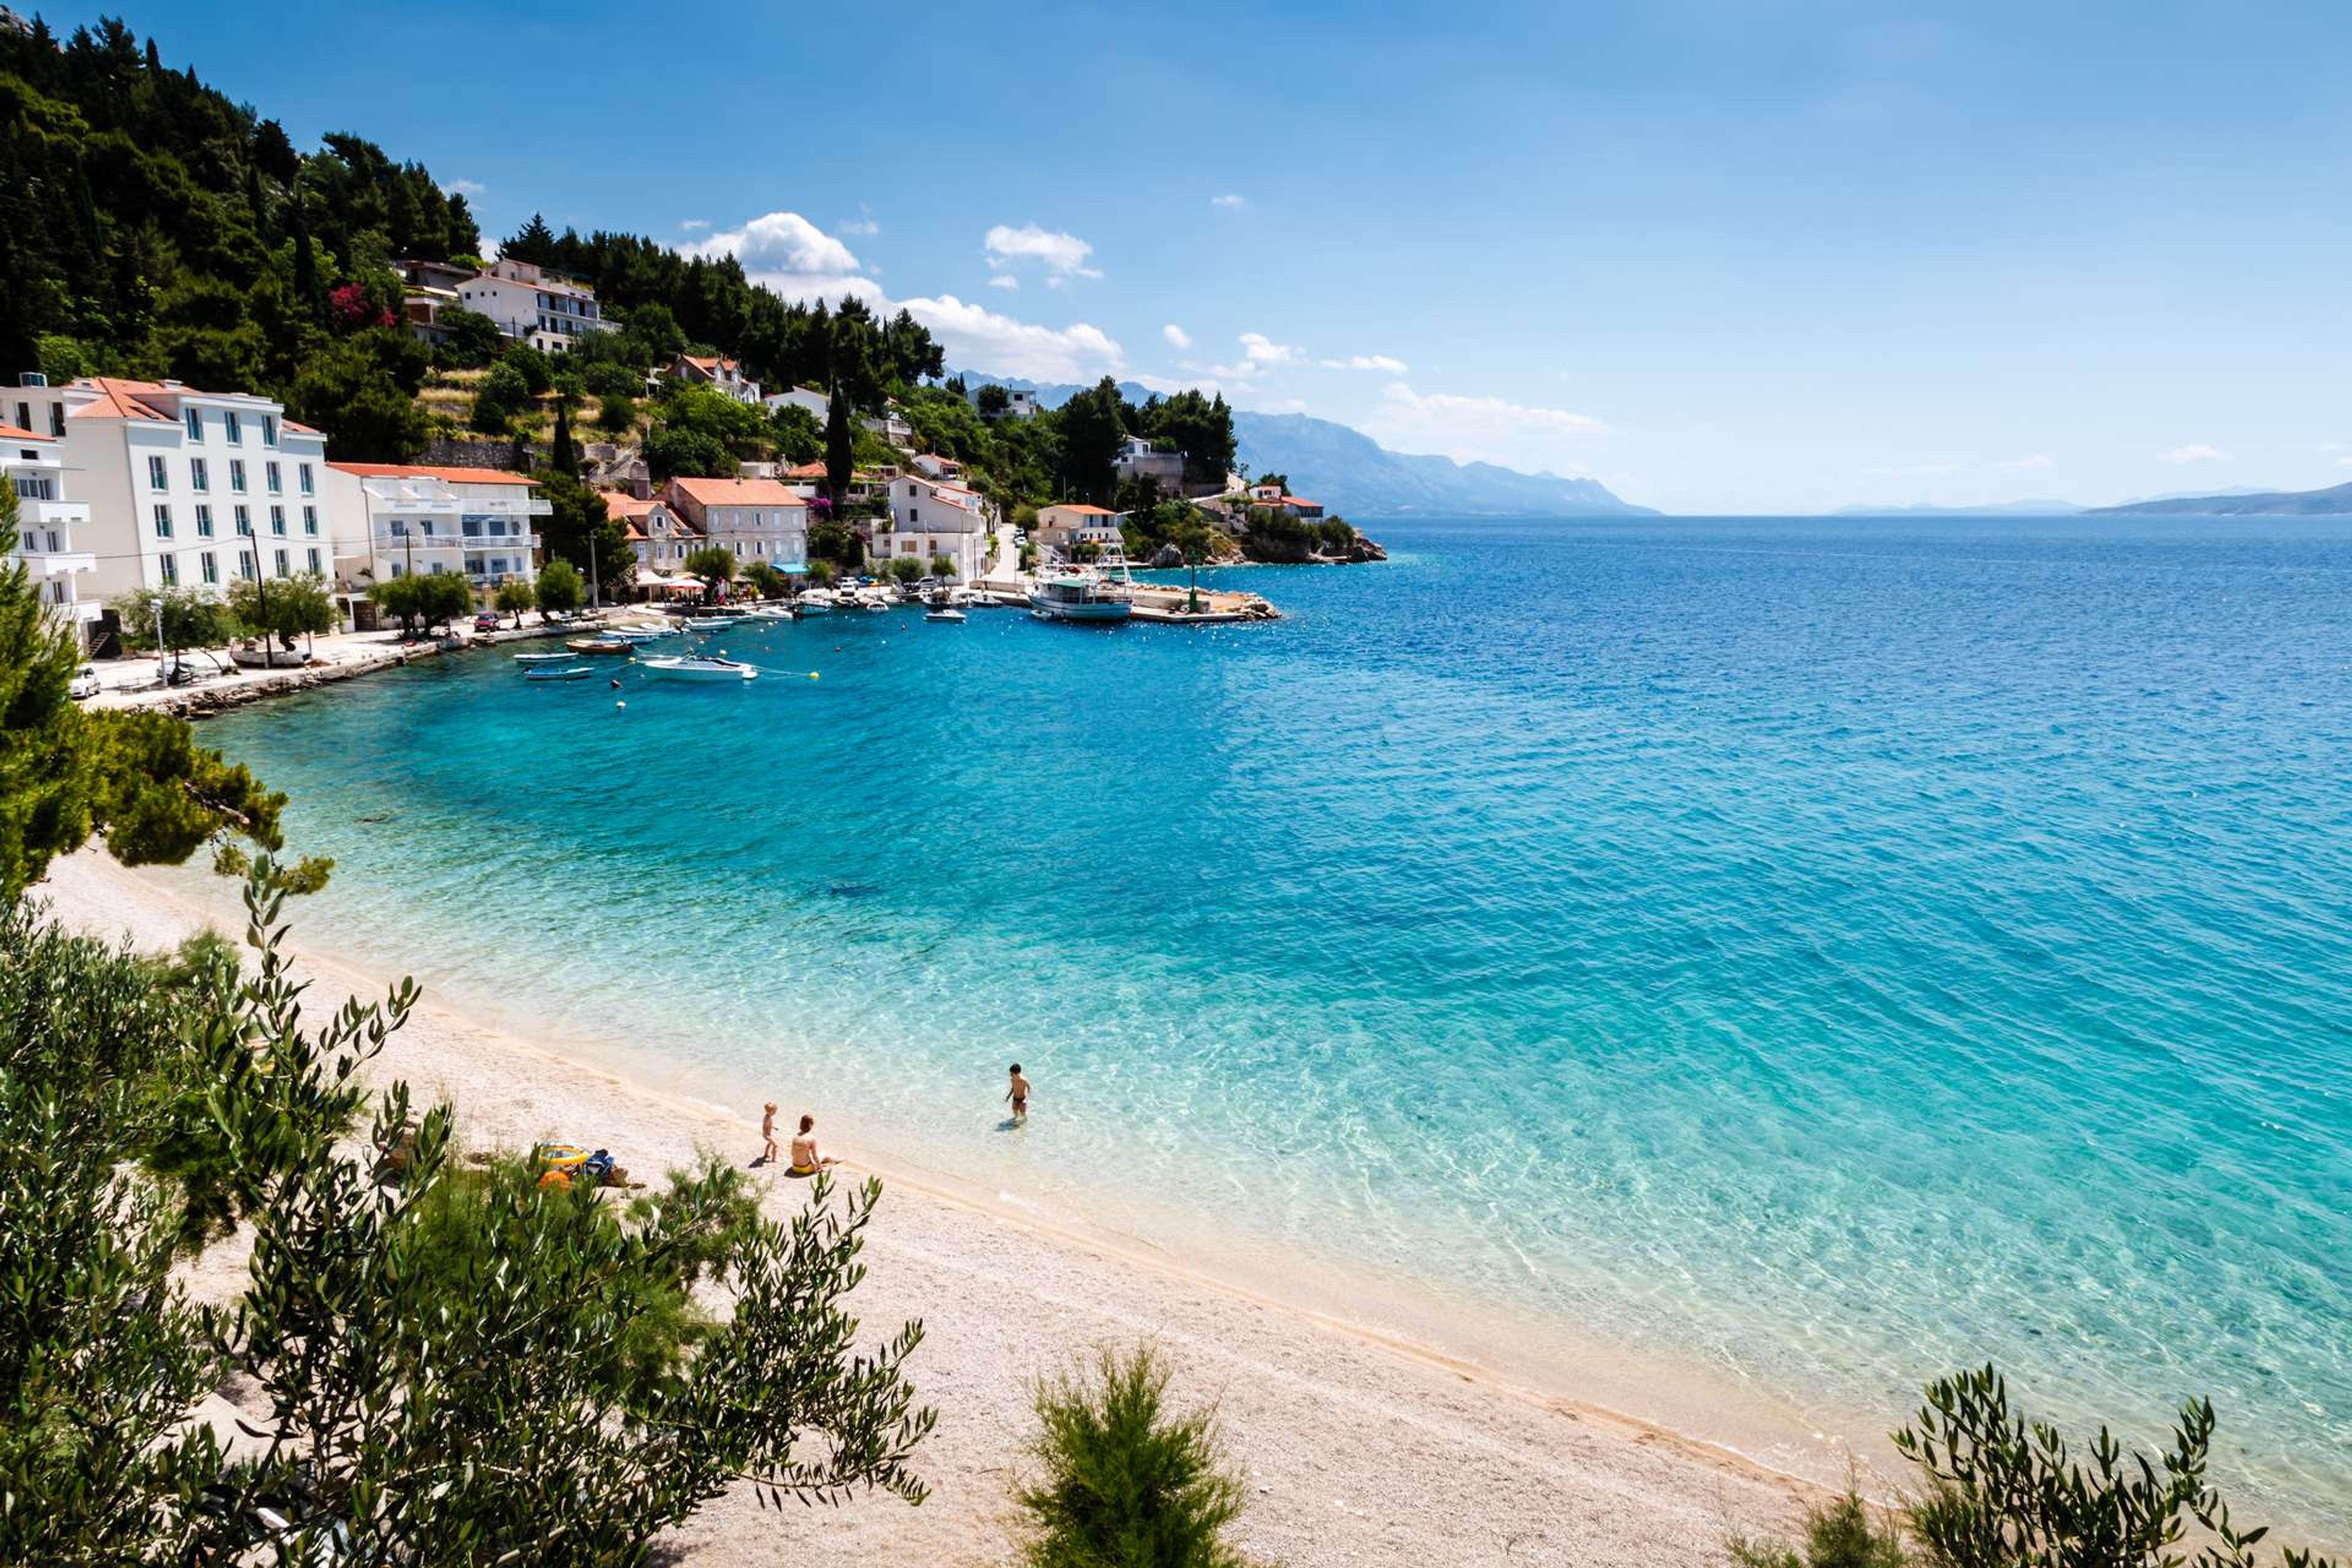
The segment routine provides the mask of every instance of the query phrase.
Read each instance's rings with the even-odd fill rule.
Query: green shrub
[[[1123,1356],[1105,1348],[1093,1366],[1039,1383],[1034,1402],[1042,1429],[1032,1449],[1043,1474],[1016,1495],[1034,1531],[1026,1559],[1035,1568],[1241,1568],[1246,1560],[1224,1538],[1242,1508],[1243,1484],[1225,1453],[1212,1408],[1177,1414],[1166,1408],[1170,1373],[1160,1354],[1148,1343]]]
[[[1899,1528],[1892,1517],[1874,1517],[1851,1484],[1844,1494],[1828,1503],[1808,1508],[1801,1550],[1780,1542],[1757,1542],[1735,1535],[1727,1545],[1728,1553],[1739,1568],[1905,1568],[1906,1559]]]

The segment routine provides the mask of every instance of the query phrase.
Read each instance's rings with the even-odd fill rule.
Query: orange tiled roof
[[[1111,516],[1118,515],[1107,509],[1089,504],[1073,503],[1064,503],[1040,510],[1090,515]]]
[[[823,479],[826,474],[826,465],[820,460],[795,466],[784,470],[784,478],[793,479]]]
[[[538,481],[527,476],[499,470],[414,465],[350,462],[331,462],[328,467],[362,478],[430,478],[454,484],[514,484],[535,487]]]
[[[783,507],[804,507],[805,500],[777,480],[694,478],[680,476],[669,481],[677,490],[701,506],[771,505]]]
[[[0,439],[14,441],[28,441],[47,442],[55,438],[40,435],[32,431],[0,423]]]
[[[70,411],[69,417],[110,417],[172,423],[171,417],[142,400],[147,395],[170,391],[155,383],[105,377],[89,377],[77,381],[73,386],[95,389],[101,396]]]

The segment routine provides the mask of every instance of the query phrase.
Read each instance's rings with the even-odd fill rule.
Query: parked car
[[[473,630],[478,633],[489,632],[500,629],[500,618],[496,613],[485,611],[478,614],[473,620]]]
[[[94,666],[82,666],[69,680],[68,690],[70,698],[82,700],[97,696],[101,689],[101,683]]]

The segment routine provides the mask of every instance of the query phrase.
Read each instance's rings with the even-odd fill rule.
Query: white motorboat
[[[1033,616],[1040,619],[1093,623],[1117,623],[1130,618],[1134,607],[1129,587],[1096,573],[1072,570],[1039,575],[1027,595]]]
[[[608,628],[602,634],[605,638],[627,643],[633,647],[645,645],[676,634],[673,630],[641,627]]]
[[[683,624],[685,629],[698,632],[707,632],[729,628],[740,623],[745,617],[734,615],[693,617]]]
[[[877,589],[862,589],[849,599],[847,607],[868,612],[882,612],[892,608],[892,601],[885,593]]]
[[[962,623],[969,618],[961,609],[942,605],[926,610],[924,618],[927,622],[948,623]]]
[[[789,621],[798,618],[790,605],[765,605],[745,612],[744,619],[757,621]]]
[[[640,666],[651,678],[701,682],[746,681],[756,678],[757,670],[749,665],[723,658],[707,657],[663,657],[640,661]]]
[[[569,651],[524,653],[511,656],[515,661],[527,667],[571,662],[577,657]]]
[[[793,603],[802,615],[823,615],[832,613],[836,607],[835,596],[827,590],[812,588],[802,592]]]
[[[525,668],[526,679],[532,681],[566,681],[586,679],[595,672],[591,666],[583,664],[562,667],[541,664]]]

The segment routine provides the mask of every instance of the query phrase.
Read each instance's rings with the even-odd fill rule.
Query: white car
[[[84,666],[78,670],[68,683],[68,694],[72,699],[82,700],[97,696],[101,691],[101,683],[94,666]]]

